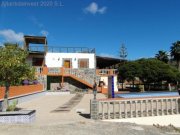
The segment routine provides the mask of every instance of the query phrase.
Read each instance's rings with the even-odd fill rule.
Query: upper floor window
[[[89,59],[79,59],[78,62],[78,67],[81,68],[89,68]]]

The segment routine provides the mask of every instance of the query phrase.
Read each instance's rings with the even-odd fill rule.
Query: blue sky
[[[180,0],[4,0],[0,0],[0,44],[7,41],[12,42],[17,42],[22,43],[23,35],[46,35],[48,39],[48,45],[50,46],[85,47],[96,48],[97,55],[118,57],[119,48],[123,42],[128,50],[128,59],[132,60],[144,57],[152,57],[160,50],[169,51],[171,44],[180,39]],[[53,4],[50,6],[44,6],[47,4]],[[32,5],[27,5],[31,2]]]

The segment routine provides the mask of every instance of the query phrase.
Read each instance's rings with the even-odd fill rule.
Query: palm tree
[[[180,71],[180,41],[177,41],[172,44],[170,52],[171,54],[172,59],[176,61],[177,63],[178,70]]]
[[[159,51],[158,52],[155,56],[157,59],[166,63],[168,63],[169,59],[168,60],[168,55],[166,51],[161,50]]]

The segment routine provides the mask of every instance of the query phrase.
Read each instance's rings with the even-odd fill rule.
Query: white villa
[[[98,91],[103,93],[107,93],[108,83],[108,76],[114,76],[114,87],[116,92],[118,91],[117,84],[117,75],[115,69],[101,69],[96,65],[102,66],[103,62],[107,65],[109,63],[104,60],[102,63],[102,59],[98,60],[96,56],[95,49],[84,48],[80,47],[52,47],[47,45],[47,41],[46,37],[32,36],[24,36],[24,48],[29,51],[29,55],[27,59],[28,63],[36,68],[36,74],[38,81],[44,84],[44,89],[49,90],[67,90],[86,89],[90,88],[91,90],[93,83],[95,79],[99,87],[98,86]]]

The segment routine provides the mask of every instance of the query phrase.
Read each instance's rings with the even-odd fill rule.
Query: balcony
[[[30,47],[29,45],[28,51],[31,52],[47,52],[62,53],[95,53],[95,49],[83,47],[61,47],[45,46],[46,47],[42,46],[37,46],[31,45]]]
[[[36,74],[52,75],[69,75],[73,74],[74,75],[81,72],[82,74],[82,72],[87,75],[87,74],[91,74],[95,72],[95,69],[79,69],[63,68],[64,67],[59,68],[51,67],[52,68],[42,67],[35,67],[36,71]],[[117,69],[96,69],[96,75],[100,76],[104,76],[117,75]]]
[[[114,76],[112,75],[117,75],[118,71],[117,73],[117,69],[97,69],[96,71],[96,75],[103,76],[112,76],[110,75]]]

